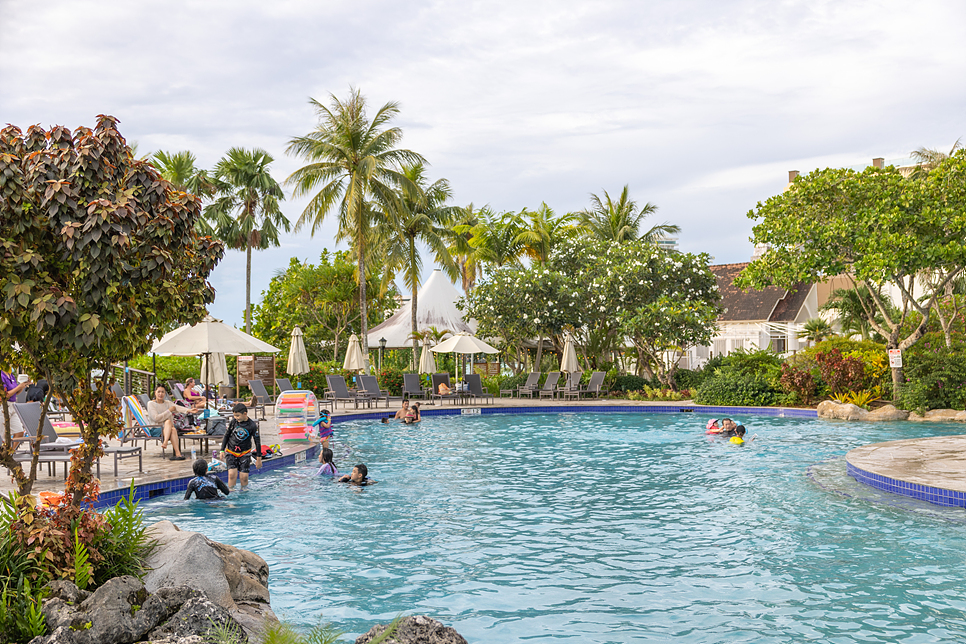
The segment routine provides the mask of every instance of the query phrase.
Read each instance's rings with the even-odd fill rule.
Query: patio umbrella
[[[572,336],[568,334],[566,339],[561,358],[560,371],[570,373],[581,371],[573,344]]]
[[[299,326],[295,326],[291,335],[291,341],[286,372],[295,376],[309,372],[310,368],[307,355],[305,350],[303,338],[303,333]],[[301,382],[298,382],[297,387],[301,390]]]
[[[226,360],[226,357],[224,353],[203,354],[201,368],[201,382],[207,385],[226,385],[229,381],[229,377]]]
[[[436,372],[436,366],[433,353],[430,348],[424,345],[421,350],[421,354],[419,364],[418,373],[423,374],[432,374]]]
[[[197,324],[183,326],[167,334],[155,343],[151,351],[159,355],[199,355],[215,353],[236,354],[254,352],[264,352],[277,353],[279,349],[218,320],[209,315]]]
[[[365,369],[359,338],[354,334],[350,337],[345,359],[343,365],[343,369],[350,371],[357,371]]]
[[[431,351],[439,353],[458,353],[463,354],[486,353],[490,354],[499,353],[499,350],[470,334],[463,332],[450,337],[431,349]]]

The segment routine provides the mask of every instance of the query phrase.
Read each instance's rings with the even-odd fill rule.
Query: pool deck
[[[846,456],[847,472],[855,479],[880,490],[924,500],[937,505],[966,507],[966,435],[952,435],[900,440],[867,445],[853,449]]]
[[[848,473],[861,482],[886,491],[918,498],[942,505],[966,506],[966,436],[945,436],[878,443],[854,449],[846,456]],[[592,412],[643,412],[715,414],[721,416],[764,415],[784,417],[816,417],[815,409],[698,406],[691,401],[667,402],[614,399],[587,399],[572,401],[503,397],[495,399],[489,404],[422,403],[424,416],[439,415]],[[149,442],[143,453],[143,471],[139,471],[136,457],[119,462],[117,477],[113,476],[113,456],[107,455],[101,459],[101,498],[98,505],[113,505],[134,483],[137,498],[151,498],[162,495],[183,493],[191,474],[190,450],[195,441],[187,441],[184,461],[171,461],[162,457],[157,442]],[[318,442],[299,441],[282,444],[282,457],[263,461],[263,472],[318,457]],[[396,407],[356,408],[351,406],[333,409],[333,423],[379,418],[393,413]],[[49,476],[45,465],[40,464],[33,492],[47,491],[62,492],[64,483],[64,465],[60,463],[55,476]],[[273,408],[269,408],[265,420],[259,421],[262,445],[280,443]],[[10,476],[0,478],[0,493],[5,494],[15,489]],[[211,450],[220,448],[220,437],[212,437]],[[211,458],[209,454],[196,445],[200,457]],[[260,474],[252,466],[252,477]]]

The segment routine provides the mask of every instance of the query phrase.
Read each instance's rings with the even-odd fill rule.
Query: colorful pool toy
[[[312,425],[318,414],[318,407],[316,398],[313,392],[305,390],[291,390],[280,393],[276,401],[276,414],[279,436],[283,442],[300,441],[306,440],[310,437]]]

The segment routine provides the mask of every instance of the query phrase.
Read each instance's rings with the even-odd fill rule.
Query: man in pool
[[[370,479],[368,476],[367,466],[361,463],[353,467],[352,474],[345,475],[338,479],[338,482],[345,482],[357,486],[363,486],[375,484],[377,481]]]
[[[221,448],[222,456],[228,470],[228,488],[234,488],[236,477],[240,478],[242,488],[247,487],[252,456],[252,448],[253,442],[256,456],[255,461],[256,468],[260,468],[262,463],[260,437],[257,423],[248,417],[248,409],[245,403],[238,402],[233,408],[233,419],[227,429]]]
[[[205,459],[201,458],[194,461],[192,467],[195,477],[189,483],[184,498],[187,501],[194,492],[197,499],[206,500],[223,498],[219,492],[223,493],[226,496],[230,494],[230,489],[220,478],[214,475],[208,474],[208,464]]]
[[[401,409],[396,412],[394,418],[398,420],[403,419],[409,414],[409,409],[410,403],[408,399],[404,399],[401,404],[402,404]]]

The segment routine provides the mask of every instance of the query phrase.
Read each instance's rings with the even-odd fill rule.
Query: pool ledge
[[[850,450],[846,455],[847,473],[858,481],[880,490],[923,500],[936,505],[966,507],[966,435],[955,435],[899,440],[867,445]]]

